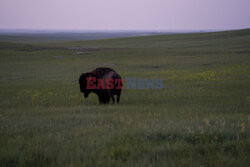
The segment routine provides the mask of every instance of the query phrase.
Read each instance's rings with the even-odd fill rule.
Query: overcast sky
[[[250,28],[250,0],[0,0],[0,29],[4,29],[8,28],[15,29],[54,29],[99,30],[157,30],[193,30],[216,29],[231,29]]]

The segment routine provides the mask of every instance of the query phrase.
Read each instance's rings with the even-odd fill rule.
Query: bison
[[[99,67],[90,72],[84,73],[81,74],[79,80],[80,88],[80,92],[84,93],[83,94],[86,99],[91,92],[95,93],[98,97],[100,105],[101,104],[109,104],[111,98],[114,104],[115,102],[115,97],[114,99],[115,94],[117,96],[116,98],[117,104],[119,104],[122,88],[122,79],[120,75],[113,69],[104,67]]]

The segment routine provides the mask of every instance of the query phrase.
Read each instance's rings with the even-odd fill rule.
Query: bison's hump
[[[96,74],[95,75],[100,78],[101,78],[110,72],[115,72],[115,70],[110,68],[104,67],[100,67],[95,69],[90,73]]]

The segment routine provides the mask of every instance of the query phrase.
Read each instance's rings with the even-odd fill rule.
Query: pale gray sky
[[[96,30],[100,29],[105,30],[160,30],[158,29],[167,30],[190,30],[213,29],[231,29],[250,28],[250,0],[0,0],[0,28],[3,29],[9,28],[14,29],[78,29],[87,30],[92,29]]]

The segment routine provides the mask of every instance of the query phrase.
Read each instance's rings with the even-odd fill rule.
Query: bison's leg
[[[111,97],[114,105],[115,102],[115,99],[113,94],[112,93],[112,97]]]
[[[109,92],[104,91],[98,95],[100,105],[101,104],[108,104],[110,101],[110,97],[108,93]]]
[[[105,104],[105,100],[103,99],[102,95],[98,95],[99,103],[101,104]]]
[[[99,98],[99,102],[100,104],[104,104],[104,103],[101,98]]]
[[[115,100],[113,92],[111,90],[107,90],[108,94],[108,104],[110,100],[110,98],[111,98],[113,102],[114,105],[115,101]]]
[[[114,105],[115,101],[114,95],[110,90],[109,95],[112,100],[112,101]]]
[[[119,104],[121,93],[121,92],[120,90],[117,94],[117,104]]]
[[[107,98],[106,96],[106,103],[109,104],[110,100],[110,99],[109,95]]]

